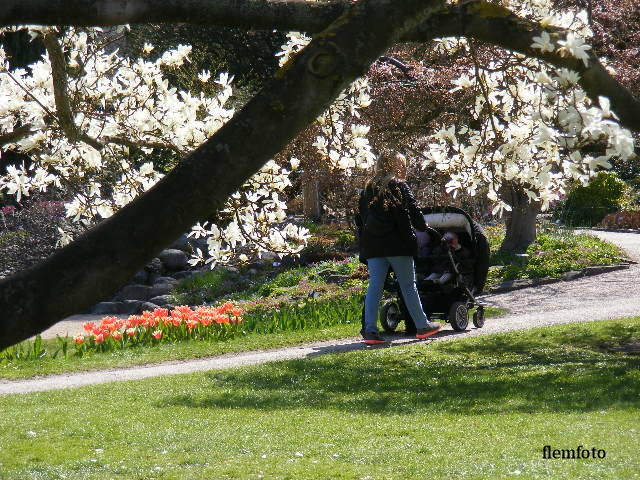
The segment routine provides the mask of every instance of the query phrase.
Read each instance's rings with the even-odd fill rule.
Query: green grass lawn
[[[99,385],[72,390],[0,397],[0,479],[275,479],[401,479],[452,478],[629,479],[640,475],[638,444],[640,437],[640,356],[618,350],[640,340],[640,317],[629,319],[554,327],[458,340],[338,354],[237,369]],[[607,458],[592,460],[543,460],[543,446],[566,449],[578,447],[605,449]]]

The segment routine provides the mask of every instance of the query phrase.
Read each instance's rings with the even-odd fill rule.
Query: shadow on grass
[[[624,325],[613,329],[608,336],[584,330],[582,336],[568,328],[550,335],[542,333],[523,333],[515,335],[495,335],[458,342],[449,342],[348,353],[262,365],[258,367],[206,374],[208,392],[165,397],[156,403],[156,407],[225,408],[282,410],[303,408],[312,409],[336,409],[353,412],[412,414],[437,411],[464,414],[492,413],[581,412],[604,409],[640,408],[640,357],[598,348],[598,342],[626,337]],[[572,343],[562,343],[568,339],[573,339]]]

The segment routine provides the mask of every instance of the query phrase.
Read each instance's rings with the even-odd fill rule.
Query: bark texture
[[[0,350],[41,332],[66,316],[79,312],[113,293],[149,260],[189,227],[223,205],[224,201],[267,161],[319,115],[349,83],[366,72],[370,64],[395,42],[403,32],[423,21],[443,4],[442,0],[405,0],[398,2],[383,0],[364,0],[353,5],[276,74],[273,80],[232,119],[153,188],[117,213],[37,266],[0,281]]]
[[[512,207],[512,211],[507,214],[506,223],[506,230],[505,237],[500,247],[500,251],[505,253],[524,252],[530,244],[534,242],[536,238],[536,224],[537,216],[540,212],[540,207],[539,202],[531,202],[522,189],[512,186],[507,186],[501,189],[500,196],[504,201]]]

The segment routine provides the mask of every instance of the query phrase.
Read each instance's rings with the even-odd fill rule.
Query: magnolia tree
[[[0,177],[0,189],[15,196],[18,203],[33,192],[54,188],[61,189],[67,197],[66,212],[73,221],[89,225],[108,217],[154,185],[162,176],[147,159],[152,154],[174,157],[174,163],[196,148],[217,131],[234,113],[226,105],[232,93],[230,76],[224,72],[215,79],[205,70],[197,76],[202,83],[215,82],[219,88],[216,96],[195,95],[171,87],[162,72],[180,67],[188,58],[190,47],[181,45],[176,49],[165,52],[155,61],[122,57],[111,47],[112,37],[104,35],[100,29],[64,29],[30,27],[31,37],[41,37],[46,47],[46,56],[26,69],[10,70],[0,48],[0,138],[4,138],[1,148],[27,154],[33,163],[29,166],[8,166],[6,175]],[[307,236],[306,230],[286,222],[286,207],[280,196],[289,183],[288,170],[270,161],[235,193],[217,213],[218,222],[197,224],[190,235],[207,239],[207,252],[197,249],[191,264],[203,261],[213,264],[238,259],[242,261],[264,252],[291,253],[301,249]],[[71,242],[68,232],[61,231],[61,245]],[[148,43],[143,50],[147,55],[154,49]]]
[[[501,248],[506,251],[523,250],[535,239],[537,214],[563,196],[569,182],[588,183],[598,170],[610,168],[612,158],[627,159],[634,155],[633,139],[630,131],[620,126],[607,98],[602,96],[591,100],[580,86],[580,73],[567,68],[552,66],[540,60],[502,50],[481,56],[473,42],[458,38],[446,38],[439,41],[440,48],[445,51],[464,49],[474,64],[453,82],[452,92],[463,90],[473,91],[475,98],[465,123],[443,127],[425,140],[428,144],[424,152],[424,166],[433,166],[451,176],[446,189],[455,195],[462,190],[472,195],[486,191],[495,205],[492,214],[507,211],[507,232]],[[513,9],[540,21],[544,29],[533,40],[530,47],[544,53],[552,53],[577,59],[588,68],[590,59],[587,53],[591,48],[586,42],[591,34],[585,10],[576,13],[553,11],[550,1],[540,0],[536,2],[510,2]],[[564,38],[555,32],[558,27],[572,30]]]
[[[375,157],[367,136],[370,128],[361,120],[361,110],[370,105],[369,84],[366,76],[357,79],[346,89],[341,92],[335,100],[283,153],[295,164],[299,164],[304,172],[301,181],[306,184],[311,183],[324,187],[322,207],[325,214],[335,215],[345,217],[354,204],[354,194],[357,188],[362,186],[362,174],[373,166]],[[278,53],[281,68],[294,55],[301,51],[312,39],[299,31],[287,33],[288,41]]]
[[[546,53],[532,47],[534,37],[547,30],[555,43],[568,40],[568,31],[542,24],[489,2],[447,2],[443,0],[374,0],[315,2],[287,0],[276,2],[246,1],[241,6],[234,0],[170,2],[159,0],[89,0],[81,2],[54,2],[42,0],[4,0],[0,15],[0,25],[33,24],[62,25],[113,25],[137,22],[184,22],[220,24],[245,28],[275,28],[308,32],[315,35],[311,42],[283,66],[255,97],[200,145],[184,156],[175,168],[145,192],[37,266],[0,281],[0,349],[40,332],[59,320],[113,293],[154,255],[192,225],[228,208],[227,202],[257,172],[321,114],[351,83],[365,74],[369,66],[393,44],[404,41],[429,42],[435,38],[452,36],[472,38],[543,60],[557,67],[574,70],[580,75],[578,82],[594,103],[601,97],[607,97],[625,127],[640,128],[640,103],[605,70],[597,59],[587,51],[588,65],[574,55],[563,55],[556,49]],[[54,95],[56,114],[43,119],[69,131],[68,135],[100,152],[105,139],[91,146],[99,131],[81,131],[85,113],[75,116],[64,112],[64,95]],[[34,115],[35,124],[17,124],[19,130],[2,134],[5,139],[27,130],[43,130]],[[207,124],[204,114],[195,119]],[[54,86],[57,69],[52,68]]]

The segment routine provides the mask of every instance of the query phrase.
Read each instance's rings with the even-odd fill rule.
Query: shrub
[[[176,292],[179,296],[180,302],[191,304],[198,304],[217,299],[249,288],[253,285],[250,280],[238,271],[224,268],[216,268],[216,269],[202,272],[184,279],[179,282],[176,288]]]
[[[317,225],[312,232],[313,236],[308,242],[307,246],[302,250],[301,255],[303,262],[307,264],[319,262],[327,260],[343,260],[351,256],[357,249],[355,233],[345,225],[335,224],[327,224],[325,225]]]
[[[614,172],[599,172],[588,186],[577,186],[570,192],[565,201],[556,210],[556,217],[566,224],[576,226],[594,226],[603,219],[606,215],[619,209],[628,189],[626,183],[618,178]]]
[[[56,249],[60,236],[58,228],[64,226],[69,231],[69,227],[65,219],[63,202],[47,201],[36,201],[21,210],[11,206],[3,207],[0,211],[0,277],[22,270],[34,265],[50,255]]]

